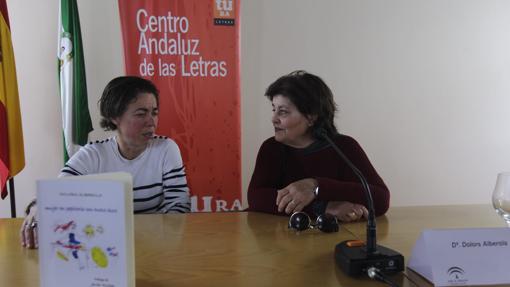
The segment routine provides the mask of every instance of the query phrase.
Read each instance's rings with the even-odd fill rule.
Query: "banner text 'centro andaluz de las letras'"
[[[241,209],[240,138],[239,29],[239,1],[227,0],[170,0],[166,1],[146,0],[120,0],[119,4],[127,75],[139,75],[153,81],[160,91],[160,113],[157,134],[170,136],[179,145],[186,168],[187,179],[191,191],[193,211],[224,211]]]

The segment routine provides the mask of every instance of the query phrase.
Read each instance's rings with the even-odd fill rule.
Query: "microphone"
[[[371,267],[376,268],[382,272],[387,274],[392,273],[396,273],[404,270],[404,257],[399,253],[383,246],[377,245],[376,240],[376,226],[375,213],[372,196],[368,182],[359,169],[351,162],[334,142],[330,138],[325,130],[321,129],[320,136],[326,140],[341,158],[357,176],[364,190],[367,203],[368,215],[366,231],[366,241],[364,244],[358,240],[350,240],[344,241],[336,245],[335,250],[335,259],[337,263],[344,272],[351,276],[359,276],[368,272]]]

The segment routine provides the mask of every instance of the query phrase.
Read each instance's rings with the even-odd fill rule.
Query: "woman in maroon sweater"
[[[352,138],[338,133],[334,123],[336,107],[331,90],[319,77],[302,71],[297,71],[280,78],[268,87],[265,95],[272,101],[273,111],[272,121],[275,131],[275,136],[268,139],[262,144],[257,157],[256,164],[250,183],[248,193],[249,210],[283,215],[305,210],[310,215],[331,214],[345,222],[355,221],[367,217],[367,206],[365,194],[359,179],[349,167],[319,134],[326,133],[367,179],[372,193],[376,215],[383,215],[389,207],[389,190],[370,162],[360,145]]]

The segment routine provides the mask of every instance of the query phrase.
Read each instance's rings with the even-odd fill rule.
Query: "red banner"
[[[126,75],[139,75],[153,81],[160,90],[160,112],[158,134],[168,135],[178,143],[186,168],[187,177],[192,196],[192,211],[225,211],[241,209],[240,108],[239,43],[239,0],[234,0],[119,0],[119,4],[125,57]]]

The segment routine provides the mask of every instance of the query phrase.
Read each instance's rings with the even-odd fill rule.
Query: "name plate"
[[[436,286],[486,285],[497,284],[510,284],[510,273],[508,267],[510,255],[510,228],[472,228],[470,229],[434,229],[424,230],[421,234],[413,249],[408,265],[409,268],[426,278]]]

